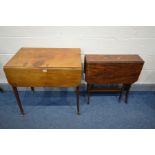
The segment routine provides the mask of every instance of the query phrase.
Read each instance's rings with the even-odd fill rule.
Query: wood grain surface
[[[144,62],[138,55],[86,55],[85,60],[85,66],[86,80],[88,83],[101,84],[111,84],[118,83],[131,84],[137,81],[141,72]]]
[[[105,55],[97,54],[99,55],[95,54],[97,55],[90,54],[92,55],[86,55],[86,62],[93,63],[143,63],[143,62],[142,58],[138,55]]]
[[[8,81],[11,85],[16,86],[23,86],[42,87],[46,86],[53,87],[75,87],[80,85],[81,79],[82,69],[81,62],[80,49],[78,48],[21,48],[17,54],[4,66],[4,70]]]
[[[21,48],[10,60],[5,66],[5,68],[8,67],[27,68],[38,68],[42,67],[55,68],[70,68],[74,67],[81,68],[81,64],[80,49],[78,48]]]

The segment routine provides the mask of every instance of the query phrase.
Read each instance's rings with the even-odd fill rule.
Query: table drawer
[[[85,64],[86,70],[85,68],[86,77],[86,81],[89,83],[103,84],[104,83],[132,83],[138,80],[138,78],[142,69],[143,65],[142,63],[87,63]]]
[[[65,69],[49,69],[43,68],[35,69],[17,68],[4,68],[8,82],[12,85],[17,86],[26,86],[41,87],[45,86],[50,87],[73,87],[78,86],[80,85],[81,77],[81,70],[79,69]]]

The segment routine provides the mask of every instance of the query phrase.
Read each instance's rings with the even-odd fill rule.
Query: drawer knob
[[[47,69],[45,69],[41,70],[45,73],[47,72]]]

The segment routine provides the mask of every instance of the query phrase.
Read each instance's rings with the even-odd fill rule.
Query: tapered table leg
[[[124,85],[122,85],[121,91],[119,97],[119,103],[121,101],[123,92],[124,90]]]
[[[3,90],[0,86],[0,92],[3,92]]]
[[[79,97],[80,93],[79,95],[79,87],[76,87],[76,91],[77,101],[77,114],[79,115],[80,114],[80,110]]]
[[[88,96],[87,104],[91,103],[90,102],[90,93],[89,92],[90,84],[87,84],[87,98]]]
[[[12,86],[13,91],[16,98],[17,102],[18,105],[21,113],[22,114],[24,115],[24,112],[20,99],[18,92],[17,87]]]
[[[125,92],[126,90],[125,97],[125,103],[127,104],[128,103],[128,99],[129,91],[131,87],[131,84],[125,84]]]
[[[31,91],[34,92],[34,87],[31,87]]]

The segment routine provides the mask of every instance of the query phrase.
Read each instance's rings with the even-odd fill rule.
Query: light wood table
[[[18,92],[17,87],[31,87],[32,90],[34,90],[33,87],[74,87],[76,88],[77,96],[77,112],[79,115],[79,88],[81,80],[82,70],[81,60],[80,49],[78,48],[21,48],[11,59],[4,67],[4,71],[6,75],[7,79],[13,90],[19,107],[22,114],[24,114],[24,110],[22,106]]]

